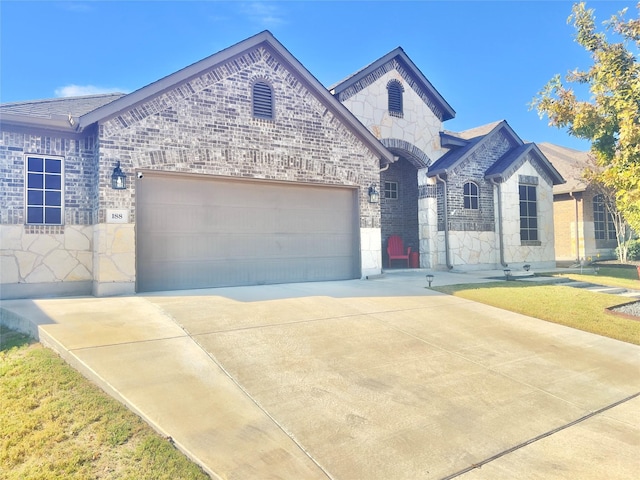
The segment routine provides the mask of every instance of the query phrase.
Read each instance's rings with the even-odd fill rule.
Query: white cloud
[[[283,13],[277,4],[264,1],[258,1],[256,2],[244,3],[242,6],[243,13],[248,16],[251,20],[268,28],[278,26],[286,23]]]
[[[55,89],[55,97],[68,97],[103,94],[110,93],[126,93],[125,90],[116,88],[100,87],[92,85],[78,85],[72,84],[61,87]]]

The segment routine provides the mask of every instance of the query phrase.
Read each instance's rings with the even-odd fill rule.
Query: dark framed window
[[[274,119],[274,109],[273,92],[270,85],[263,81],[258,81],[254,83],[252,90],[252,111],[254,118],[269,119]]]
[[[387,85],[388,93],[388,110],[390,115],[399,117],[403,117],[403,93],[404,89],[399,81],[395,80],[391,80]]]
[[[600,194],[593,197],[594,234],[596,240],[616,240],[616,235],[615,226],[611,215],[608,211],[605,204],[603,195]]]
[[[63,186],[63,159],[44,156],[28,155],[26,159],[26,202],[27,224],[44,225],[61,225],[63,218],[63,201],[64,197]]]
[[[519,191],[520,217],[520,231],[521,241],[538,241],[537,197],[536,186],[519,184]]]
[[[396,182],[384,182],[384,197],[387,199],[398,199],[398,183]]]
[[[473,182],[466,182],[463,187],[463,191],[464,209],[471,209],[475,210],[479,209],[479,202],[478,185]]]

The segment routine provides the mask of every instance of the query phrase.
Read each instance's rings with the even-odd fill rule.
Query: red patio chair
[[[406,260],[407,264],[407,268],[409,268],[409,258],[411,251],[411,247],[407,247],[406,253],[405,253],[403,241],[401,237],[397,235],[391,235],[388,240],[387,250],[388,256],[388,267],[391,268],[391,264],[392,260]]]

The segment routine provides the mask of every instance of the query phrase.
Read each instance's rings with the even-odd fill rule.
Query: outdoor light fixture
[[[531,266],[528,264],[526,264],[523,266],[524,270],[528,272],[529,271]]]
[[[119,190],[126,189],[126,174],[121,170],[120,165],[120,161],[118,161],[116,166],[113,171],[111,178],[111,184],[113,189]]]
[[[380,198],[380,194],[373,183],[368,189],[369,201],[371,203],[379,203]]]
[[[427,274],[426,277],[428,284],[429,288],[431,288],[432,281],[434,280],[434,275],[432,274]]]
[[[509,280],[511,275],[511,269],[507,268],[505,268],[504,271],[505,276],[507,280]]]

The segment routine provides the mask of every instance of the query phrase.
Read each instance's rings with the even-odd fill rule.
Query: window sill
[[[542,245],[542,241],[525,240],[521,240],[521,246],[540,246]]]
[[[64,225],[58,225],[48,224],[50,225],[42,224],[25,224],[25,234],[46,234],[55,235],[64,234]]]

